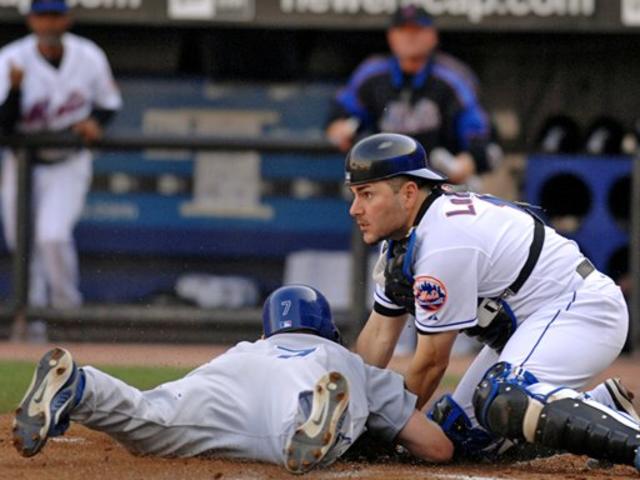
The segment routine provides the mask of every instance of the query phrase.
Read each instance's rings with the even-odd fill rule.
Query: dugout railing
[[[31,241],[31,171],[37,149],[48,147],[82,147],[81,142],[74,136],[42,135],[29,137],[13,136],[0,139],[0,145],[13,148],[20,152],[18,156],[18,181],[16,249],[13,255],[13,271],[12,276],[13,294],[11,304],[0,313],[1,318],[22,327],[29,318],[38,318],[61,326],[70,323],[92,330],[102,321],[128,328],[127,338],[134,340],[145,339],[145,331],[160,325],[199,326],[212,325],[216,327],[216,339],[226,341],[238,338],[238,331],[259,326],[260,309],[232,310],[204,310],[194,307],[158,307],[123,305],[87,306],[71,309],[36,308],[28,306],[29,268]],[[322,140],[258,137],[254,138],[210,137],[168,137],[112,135],[92,145],[95,150],[121,151],[151,149],[201,151],[255,151],[265,153],[281,153],[320,154],[337,153],[334,146]],[[640,347],[640,150],[633,160],[633,174],[631,200],[630,270],[633,282],[630,306],[633,346]],[[366,285],[368,248],[362,242],[360,234],[354,226],[352,231],[351,246],[353,261],[351,305],[347,315],[337,318],[338,323],[348,332],[355,332],[366,319],[368,312],[368,302]],[[201,340],[206,339],[195,330],[194,336]]]
[[[12,297],[10,303],[0,311],[0,316],[18,337],[23,336],[27,321],[34,318],[43,320],[56,327],[73,326],[63,338],[67,340],[82,340],[83,334],[90,331],[92,338],[111,340],[114,329],[124,330],[123,334],[117,336],[133,341],[141,341],[158,338],[157,329],[168,331],[173,327],[184,331],[177,340],[196,341],[216,340],[222,343],[247,338],[245,332],[260,329],[261,309],[205,309],[183,306],[154,306],[115,304],[103,305],[89,305],[76,308],[62,309],[32,307],[28,305],[29,269],[32,229],[31,208],[32,172],[37,150],[41,148],[76,148],[84,146],[76,136],[41,135],[27,137],[18,136],[0,137],[0,146],[12,147],[18,154],[18,181],[16,248],[12,257]],[[173,137],[165,136],[111,135],[92,145],[92,149],[104,151],[159,150],[188,151],[256,151],[260,153],[280,153],[313,155],[338,154],[336,148],[327,141],[291,138]],[[354,226],[351,241],[353,260],[351,307],[347,312],[336,312],[336,321],[348,338],[352,338],[368,314],[366,287],[366,266],[367,248],[362,241],[359,233]],[[168,334],[165,339],[172,340]]]

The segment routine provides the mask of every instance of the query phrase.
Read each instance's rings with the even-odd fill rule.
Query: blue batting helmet
[[[391,133],[380,133],[365,138],[360,141],[351,149],[346,158],[345,168],[347,185],[354,185],[382,180],[401,175],[416,177],[435,182],[446,182],[447,177],[431,167],[428,162],[427,155],[422,145],[409,136]]]
[[[263,329],[265,338],[278,333],[300,331],[309,331],[336,342],[340,343],[340,333],[333,321],[329,304],[323,294],[311,287],[304,285],[291,285],[278,288],[266,299],[263,309]]]

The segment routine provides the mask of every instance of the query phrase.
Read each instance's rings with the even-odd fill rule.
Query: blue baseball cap
[[[30,11],[30,13],[34,14],[55,13],[65,13],[69,10],[65,0],[32,0]]]
[[[398,27],[411,24],[427,27],[434,25],[434,18],[426,12],[423,8],[415,5],[407,5],[397,9],[393,15],[390,22],[390,28]]]

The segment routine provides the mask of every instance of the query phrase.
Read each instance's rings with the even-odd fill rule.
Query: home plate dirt
[[[167,459],[133,456],[104,434],[74,424],[64,437],[50,440],[41,454],[29,459],[22,458],[11,445],[11,415],[2,415],[0,419],[0,480],[82,480],[105,479],[113,480],[146,479],[242,480],[294,478],[279,467],[252,462],[242,462],[208,458],[180,459]],[[590,468],[586,457],[560,455],[528,461],[494,464],[456,464],[436,466],[383,456],[373,460],[352,455],[347,460],[341,461],[328,469],[311,472],[305,478],[316,479],[336,479],[355,478],[392,480],[409,479],[464,480],[521,479],[640,479],[640,474],[630,467]],[[135,365],[196,366],[223,352],[226,347],[158,345],[68,344],[63,346],[71,351],[80,364],[115,364]],[[620,376],[631,389],[640,392],[640,356],[622,358],[594,381],[611,376]],[[0,359],[37,360],[50,346],[0,343]],[[460,376],[471,359],[463,358],[453,360],[449,373]],[[393,367],[401,372],[406,368],[407,359],[394,359]]]

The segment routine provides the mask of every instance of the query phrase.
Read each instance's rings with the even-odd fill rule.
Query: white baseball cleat
[[[77,368],[69,352],[61,348],[55,348],[44,355],[38,363],[31,383],[22,401],[16,410],[13,425],[13,444],[20,454],[27,457],[37,454],[44,446],[48,438],[64,434],[69,426],[69,414],[78,402],[84,388],[84,373]]]
[[[617,409],[625,413],[631,417],[637,422],[640,423],[640,417],[633,405],[634,394],[622,384],[620,378],[615,377],[605,380],[604,384],[608,392],[612,398],[615,404]]]
[[[308,472],[320,463],[335,444],[338,430],[349,405],[349,387],[347,379],[341,374],[337,372],[329,372],[321,377],[315,385],[311,412],[305,423],[298,427],[289,439],[285,447],[285,467],[290,473],[301,474]]]

